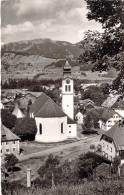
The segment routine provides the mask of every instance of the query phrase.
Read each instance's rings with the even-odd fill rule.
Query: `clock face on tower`
[[[69,78],[68,80],[67,78],[66,83],[69,84],[70,82]]]

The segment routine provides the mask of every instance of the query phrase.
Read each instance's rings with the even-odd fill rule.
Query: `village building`
[[[84,114],[83,113],[79,111],[75,116],[75,119],[78,124],[83,124],[84,120]]]
[[[30,117],[36,118],[35,119],[37,127],[37,132],[35,138],[36,141],[41,142],[57,142],[66,140],[69,138],[76,138],[77,136],[77,125],[73,118],[74,110],[73,112],[74,107],[73,102],[73,80],[69,77],[65,77],[63,83],[62,81],[62,85],[63,91],[62,89],[62,94],[65,98],[62,98],[62,109],[49,97],[43,93],[39,96],[35,102],[30,106]],[[66,62],[66,67],[68,67],[69,65],[69,74],[70,72],[70,65]],[[66,82],[66,79],[68,79],[69,83]],[[70,96],[70,100],[69,102],[69,98]]]
[[[4,106],[2,102],[0,102],[0,109],[4,109]]]
[[[19,108],[17,104],[15,104],[15,108],[13,112],[11,113],[14,115],[18,118],[22,118],[25,117],[25,116],[21,110]]]
[[[7,128],[3,125],[1,127],[1,155],[9,154],[13,153],[15,155],[19,155],[20,153],[20,138],[16,135],[13,133]]]
[[[99,125],[100,129],[107,131],[114,125],[119,121],[123,119],[124,117],[122,113],[118,111],[112,110],[114,109],[109,109],[105,108],[103,112],[101,118],[100,116]]]
[[[123,164],[124,162],[124,120],[120,122],[119,122],[108,130],[108,131],[104,133],[101,137],[100,142],[102,155],[111,161],[113,161],[113,160],[116,156],[120,156],[121,158],[121,164]]]
[[[79,100],[78,108],[82,113],[82,111],[86,111],[88,109],[92,109],[96,107],[94,102],[93,101],[89,99],[84,99],[86,100]]]

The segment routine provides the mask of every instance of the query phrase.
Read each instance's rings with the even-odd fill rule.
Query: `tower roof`
[[[64,69],[71,69],[71,67],[67,59],[64,66]]]
[[[68,61],[66,60],[65,64],[63,68],[63,75],[66,76],[70,76],[71,74],[71,67]]]

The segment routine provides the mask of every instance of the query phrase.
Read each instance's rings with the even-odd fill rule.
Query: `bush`
[[[12,129],[15,125],[16,120],[17,120],[16,116],[11,113],[10,111],[3,109],[2,108],[1,113],[2,124],[6,127],[10,129]]]
[[[13,154],[6,154],[4,159],[5,163],[5,168],[8,170],[13,171],[13,169],[16,163],[17,165],[18,161],[18,158]]]
[[[34,118],[24,117],[25,118],[21,118],[17,119],[15,126],[15,128],[13,130],[14,133],[21,137],[22,140],[28,140],[30,141],[35,139],[35,135],[37,131],[37,129],[36,125],[35,120]]]

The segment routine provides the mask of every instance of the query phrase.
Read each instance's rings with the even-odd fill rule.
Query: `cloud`
[[[25,21],[27,22],[22,23],[24,24],[13,25],[9,24],[5,27],[2,28],[1,31],[3,35],[10,35],[18,33],[17,34],[20,32],[27,32],[33,30],[34,27],[31,22]]]
[[[74,43],[80,41],[83,37],[83,32],[89,30],[87,29],[93,30],[97,30],[95,29],[101,30],[101,25],[93,21],[89,21],[86,17],[87,10],[86,7],[86,2],[83,0],[11,0],[7,2],[2,2],[2,41],[6,43],[8,42],[31,39],[42,38],[49,38],[53,39],[69,41]]]

